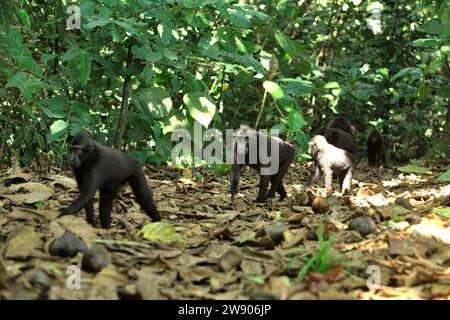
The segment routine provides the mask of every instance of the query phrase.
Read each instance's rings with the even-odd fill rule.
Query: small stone
[[[52,241],[50,245],[49,250],[50,254],[54,256],[67,257],[73,257],[79,252],[83,252],[86,250],[86,246],[83,240],[71,232],[67,230],[62,236]]]
[[[87,272],[96,273],[98,272],[110,264],[110,259],[107,251],[102,247],[97,246],[93,246],[86,251],[83,256],[82,263],[82,269]]]
[[[50,287],[51,283],[51,278],[44,272],[40,270],[34,272],[30,275],[28,281],[29,279],[30,284],[35,285],[39,285],[47,288]]]
[[[310,241],[317,241],[318,239],[318,238],[315,232],[311,230],[309,230],[306,235],[306,239]]]
[[[365,236],[374,232],[377,228],[377,227],[372,218],[365,216],[361,216],[352,220],[350,224],[349,225],[349,229],[353,230],[357,230],[362,235],[360,236]]]
[[[405,220],[411,225],[413,225],[420,224],[422,217],[416,214],[408,214],[410,215],[406,215]]]

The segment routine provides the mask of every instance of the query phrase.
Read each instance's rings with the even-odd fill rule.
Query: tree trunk
[[[119,115],[118,125],[115,138],[115,148],[120,150],[122,146],[123,142],[123,137],[125,129],[128,110],[129,110],[129,100],[131,84],[131,75],[126,74],[123,86],[122,100],[121,104],[120,117]],[[132,58],[131,45],[128,49],[128,54],[126,60],[126,68],[130,65]]]

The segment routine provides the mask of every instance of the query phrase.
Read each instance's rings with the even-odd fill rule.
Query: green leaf
[[[138,35],[138,33],[136,29],[131,25],[125,22],[121,21],[115,21],[113,22],[122,28],[127,32],[128,32],[133,35]]]
[[[450,55],[450,46],[446,45],[447,46],[442,46],[440,50],[441,50],[442,54],[446,55]]]
[[[311,82],[299,79],[285,78],[287,79],[285,79],[280,80],[284,82],[288,82],[287,84],[283,86],[284,90],[285,93],[291,95],[295,97],[301,97],[311,93],[314,92],[315,88],[313,84]]]
[[[152,63],[156,62],[162,59],[162,54],[159,52],[154,52],[150,46],[141,47],[137,47],[136,45],[132,47],[132,53],[138,58],[146,61]]]
[[[432,171],[431,171],[427,168],[422,167],[417,165],[411,164],[409,164],[409,165],[397,167],[397,170],[408,173],[425,174],[432,174]]]
[[[265,283],[265,276],[263,275],[248,275],[247,278],[248,279],[260,285],[264,285]]]
[[[214,115],[216,111],[216,107],[211,98],[207,94],[201,93],[188,93],[183,96],[183,100],[184,104],[188,107],[188,111],[191,116],[197,121],[202,124],[206,129],[212,120]]]
[[[309,135],[300,130],[300,131],[297,132],[296,140],[299,145],[302,149],[303,150],[307,150],[308,148],[308,142],[310,139]]]
[[[323,87],[323,89],[338,88],[340,88],[340,84],[339,83],[335,81],[330,81],[332,82],[327,82]]]
[[[46,115],[50,118],[65,118],[67,115],[67,111],[70,104],[70,102],[67,97],[61,96],[56,96],[58,97],[54,97],[47,99],[46,103],[47,105],[43,110]]]
[[[418,39],[414,41],[411,43],[413,46],[420,47],[436,47],[438,46],[440,42],[439,39],[431,38],[425,38],[423,39]]]
[[[133,104],[137,106],[139,110],[148,116],[152,119],[156,119],[166,117],[172,109],[172,101],[169,92],[163,88],[157,87],[155,88],[148,88],[142,89],[136,92],[133,96],[131,100]]]
[[[443,208],[433,208],[432,211],[434,213],[441,216],[448,218],[450,218],[450,207],[447,207]]]
[[[187,119],[183,117],[182,118],[180,121],[174,114],[169,120],[169,125],[165,126],[162,131],[164,135],[165,134],[175,131],[177,129],[183,128],[185,129],[189,128],[189,123]]]
[[[239,51],[240,51],[247,54],[248,53],[244,43],[236,36],[235,35],[235,39],[236,45]]]
[[[92,59],[88,51],[86,50],[80,50],[77,57],[76,62],[76,67],[78,72],[78,76],[77,78],[80,85],[84,87],[87,83],[90,77],[91,69],[91,63]]]
[[[357,90],[352,90],[351,89],[350,94],[359,100],[364,101],[368,101],[370,97],[369,90],[361,89],[360,90],[356,89]]]
[[[48,142],[50,143],[58,139],[63,136],[66,132],[68,125],[64,120],[56,120],[50,127],[50,133],[47,138]]]
[[[295,69],[301,74],[307,74],[311,72],[312,71],[312,67],[310,62],[305,59],[301,57],[298,57],[294,59],[292,64]]]
[[[288,122],[289,128],[292,133],[294,133],[301,129],[302,128],[304,124],[304,120],[301,114],[295,110],[292,110],[289,114],[288,118]]]
[[[6,85],[6,88],[13,87],[17,87],[21,93],[24,97],[26,102],[31,102],[33,99],[33,94],[37,92],[45,87],[43,83],[38,79],[37,79],[32,75],[28,74],[24,72],[19,72],[10,77]]]
[[[437,181],[450,181],[450,170],[447,171],[440,175],[437,179]]]
[[[284,94],[282,89],[277,83],[270,81],[264,81],[263,85],[264,89],[270,93],[274,99],[278,100],[278,99],[282,98]]]
[[[408,67],[403,69],[398,72],[393,76],[392,81],[394,81],[398,78],[406,76],[410,76],[411,78],[416,79],[420,78],[422,74],[422,70],[421,72],[420,68],[412,67]]]
[[[86,30],[90,30],[95,28],[98,27],[102,27],[111,23],[112,21],[101,16],[96,16],[97,20],[93,20],[86,24],[84,27]]]
[[[182,241],[182,237],[176,231],[174,225],[168,223],[162,222],[154,222],[146,225],[141,229],[141,233],[143,234],[143,238],[150,241],[158,241],[165,242],[178,241]]]
[[[275,37],[277,42],[281,48],[292,56],[297,57],[302,57],[303,55],[303,50],[302,46],[285,35],[280,31],[278,30],[276,31],[275,32]]]
[[[17,7],[15,8],[16,12],[22,21],[23,25],[29,29],[31,28],[31,22],[26,10],[21,8],[17,8]]]
[[[443,28],[442,24],[440,23],[438,19],[432,19],[428,21],[422,26],[422,27],[425,32],[429,34],[433,34],[438,35],[440,34]]]

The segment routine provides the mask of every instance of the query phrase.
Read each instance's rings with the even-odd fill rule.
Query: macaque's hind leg
[[[267,190],[269,185],[270,177],[269,175],[260,175],[260,179],[258,196],[256,200],[256,202],[263,203],[266,199]]]
[[[342,185],[342,191],[343,193],[347,190],[351,192],[352,191],[352,187],[351,182],[352,184],[353,169],[351,166],[346,173]]]
[[[277,188],[277,192],[279,193],[280,197],[280,201],[284,199],[287,195],[287,193],[282,182],[281,181]]]
[[[236,194],[237,194],[238,188],[239,183],[241,174],[242,167],[243,166],[238,164],[234,164],[232,165],[231,180],[231,200],[234,202]]]
[[[277,192],[280,196],[280,201],[284,199],[286,197],[287,193],[283,185],[282,180],[277,183],[278,179],[279,178],[275,175],[270,177],[271,187],[266,197],[267,198],[274,198],[275,196],[275,192]]]
[[[269,198],[269,196],[274,197],[275,195],[275,191],[279,193],[280,195],[280,200],[283,200],[286,196],[287,194],[283,185],[283,179],[288,170],[290,165],[294,159],[295,157],[295,153],[293,153],[289,155],[289,156],[280,166],[278,171],[275,175],[271,176],[271,188],[267,197]]]
[[[99,206],[100,218],[101,227],[104,228],[110,228],[111,222],[111,213],[114,200],[118,193],[118,188],[116,187],[114,188],[105,188],[100,190],[100,202]]]
[[[84,208],[86,212],[87,220],[87,222],[93,226],[95,226],[94,217],[94,212],[93,199],[91,199],[86,205]]]
[[[275,196],[276,189],[277,187],[276,183],[277,179],[277,175],[273,175],[271,176],[270,177],[270,181],[271,187],[266,196],[266,199],[274,198]]]
[[[152,218],[153,221],[160,221],[161,218],[158,212],[154,201],[153,196],[148,186],[143,172],[138,171],[128,180],[132,188],[135,195],[137,201],[148,216]]]

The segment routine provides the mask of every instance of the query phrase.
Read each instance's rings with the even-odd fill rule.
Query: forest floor
[[[178,171],[164,167],[148,167],[146,173],[165,227],[174,226],[163,230],[163,235],[171,241],[147,241],[140,230],[151,221],[139,208],[129,187],[124,188],[115,203],[111,229],[100,229],[98,223],[98,202],[95,203],[97,228],[87,225],[84,212],[56,219],[60,210],[69,204],[78,194],[76,185],[69,173],[53,170],[49,175],[17,169],[0,171],[0,298],[7,299],[448,299],[450,295],[450,220],[447,215],[450,204],[450,184],[436,182],[436,177],[443,172],[446,164],[433,164],[431,175],[403,174],[394,168],[370,168],[361,163],[354,178],[354,191],[346,197],[335,192],[325,199],[318,197],[323,190],[323,178],[308,193],[300,187],[309,175],[306,165],[296,164],[284,178],[289,197],[281,202],[276,199],[263,204],[255,204],[258,176],[251,170],[245,171],[241,180],[236,206],[231,205],[228,178],[215,176],[209,171]],[[82,252],[69,259],[49,254],[49,245],[68,230],[82,238],[87,246],[103,246],[111,263],[98,273],[80,272],[80,289],[72,289],[74,271],[69,266],[82,266]],[[365,217],[352,223],[362,232],[372,232],[364,236],[348,227],[357,217]]]

